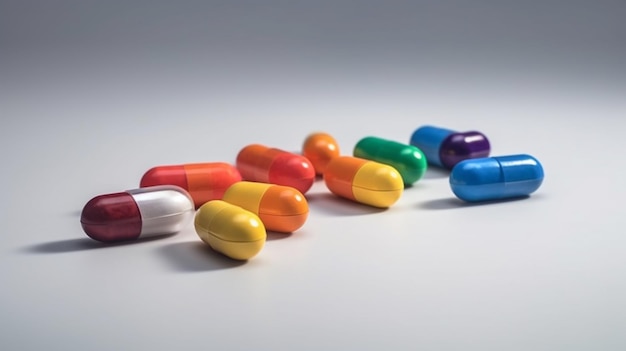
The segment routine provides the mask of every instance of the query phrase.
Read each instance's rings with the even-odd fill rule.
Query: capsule
[[[543,168],[540,162],[531,155],[515,155],[473,159],[460,162],[452,170],[449,181],[453,193],[459,198],[465,201],[474,202],[527,196],[536,191],[542,183],[544,176]]]
[[[390,166],[377,162],[355,157],[341,156],[332,160],[328,165],[324,175],[324,181],[329,190],[336,195],[358,202],[375,207],[386,208],[392,205],[399,199],[403,192],[404,186],[402,178],[396,169]]]
[[[140,182],[140,187],[144,187],[169,184],[179,186],[188,191],[194,201],[194,205],[196,209],[206,202],[216,199],[221,199],[226,189],[234,183],[241,180],[241,176],[236,168],[231,164],[220,162],[212,163],[196,163],[177,165],[158,166],[150,169],[143,176]]]
[[[93,198],[84,206],[81,215],[81,225],[86,234],[93,239],[102,242],[112,242],[132,240],[152,235],[177,233],[192,219],[195,211],[192,199],[188,192],[177,186],[165,185],[128,190],[123,192],[100,195]]]
[[[426,171],[427,167],[427,161],[425,156],[420,149],[414,146],[401,143],[376,137],[370,136],[362,139],[357,143],[353,151],[353,156],[375,161],[392,166],[399,172],[405,185],[410,185],[422,178]]]
[[[422,126],[415,131],[411,137],[410,144],[416,146],[422,150],[430,164],[449,169],[451,169],[459,162],[466,159],[488,157],[490,152],[490,144],[486,136],[477,131],[470,131],[461,133],[442,128],[430,126]]]
[[[258,215],[267,230],[286,233],[290,233],[300,228],[305,222],[308,216],[309,211],[308,204],[303,194],[296,189],[291,187],[265,183],[243,181],[234,184],[227,189],[222,200],[241,207]]]
[[[259,144],[252,144],[243,148],[237,156],[236,165],[244,180],[276,184],[293,187],[304,194],[310,189],[315,180],[315,171],[310,161],[304,156],[274,148],[270,148]]]
[[[340,150],[337,142],[332,136],[326,133],[318,132],[309,135],[305,140],[303,146],[303,155],[310,161],[318,175],[322,175],[328,163],[334,158],[340,156]]]
[[[221,200],[212,200],[201,206],[195,215],[194,224],[196,232],[202,241],[209,245],[211,248],[231,258],[238,260],[247,260],[258,254],[264,246],[266,239],[266,231],[264,225],[257,215],[240,207]]]

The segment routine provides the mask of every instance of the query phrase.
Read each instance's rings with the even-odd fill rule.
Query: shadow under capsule
[[[346,216],[363,215],[379,213],[387,210],[387,208],[379,208],[370,206],[339,197],[330,193],[315,193],[311,194],[307,194],[306,197],[310,208],[333,216]]]
[[[266,241],[272,241],[285,239],[289,238],[294,234],[292,233],[288,233],[266,230]]]
[[[444,168],[436,166],[430,165],[429,164],[427,169],[425,173],[422,178],[423,179],[436,179],[449,178],[450,174],[450,171]]]
[[[179,272],[199,272],[212,271],[238,267],[248,263],[244,260],[236,260],[228,257],[214,250],[209,246],[201,241],[189,241],[183,242],[172,243],[159,248],[158,253],[166,258],[171,265],[173,270]]]
[[[404,183],[404,189],[405,191],[415,189],[420,189],[426,187],[427,187],[424,182],[421,182],[421,179],[416,182],[411,184]]]
[[[422,209],[433,210],[441,210],[462,208],[475,207],[481,206],[514,202],[530,198],[530,196],[526,195],[518,197],[502,199],[476,202],[466,202],[460,199],[453,197],[431,200],[424,202],[418,203],[417,206]]]
[[[101,242],[88,238],[80,238],[63,240],[40,243],[28,246],[20,251],[31,254],[48,254],[63,253],[99,249],[103,249],[116,247],[143,243],[168,238],[176,235],[176,233],[153,236],[151,236],[144,238],[140,238],[136,240],[131,240],[108,243]]]

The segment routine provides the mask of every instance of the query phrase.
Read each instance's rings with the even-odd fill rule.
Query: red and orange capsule
[[[211,200],[221,199],[224,193],[229,186],[236,182],[241,181],[241,176],[237,169],[231,164],[220,162],[212,163],[197,163],[177,165],[157,166],[147,171],[143,176],[140,183],[140,187],[144,187],[169,184],[179,186],[188,191],[193,199],[195,207],[198,208],[203,204]]]
[[[236,166],[244,180],[275,184],[293,187],[304,194],[310,189],[315,180],[315,171],[310,161],[304,156],[274,148],[269,147],[257,144],[252,144],[245,147],[238,153],[236,161]]]
[[[386,208],[392,205],[399,199],[403,192],[404,188],[404,183],[401,176],[395,168],[384,164],[355,157],[341,156],[330,161],[324,173],[324,180],[329,190],[336,195],[358,202],[375,207]]]
[[[340,150],[337,141],[329,134],[321,132],[317,132],[309,135],[305,140],[303,144],[303,156],[309,159],[318,175],[322,175],[328,163],[334,158],[340,156]]]

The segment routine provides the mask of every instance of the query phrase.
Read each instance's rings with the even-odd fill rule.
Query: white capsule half
[[[142,224],[140,236],[151,235],[166,234],[179,232],[183,227],[191,222],[195,213],[195,209],[192,198],[188,192],[177,186],[166,185],[147,188],[140,188],[126,191],[135,199],[141,215]]]

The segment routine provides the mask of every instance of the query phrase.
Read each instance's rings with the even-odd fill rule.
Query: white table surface
[[[118,14],[81,5],[75,18],[61,8],[54,19],[25,16],[33,11],[14,5],[16,16],[23,16],[34,29],[13,18],[14,39],[2,42],[7,51],[0,73],[0,140],[3,193],[0,197],[0,350],[149,350],[200,349],[229,350],[622,350],[626,348],[626,215],[624,208],[626,170],[621,159],[626,142],[624,49],[613,44],[625,31],[616,14],[621,4],[566,7],[561,11],[527,10],[532,23],[521,22],[520,7],[499,7],[498,22],[483,8],[429,7],[455,27],[446,26],[414,9],[374,7],[378,14],[372,22],[346,5],[239,8],[231,4],[209,12],[207,25],[190,4],[177,12],[169,7],[149,10],[143,23],[140,6]],[[262,253],[245,263],[221,257],[200,242],[191,224],[176,236],[117,245],[101,245],[85,236],[79,222],[81,207],[93,196],[137,187],[143,172],[156,165],[219,161],[234,162],[238,150],[251,142],[298,152],[305,137],[315,130],[333,134],[346,155],[360,138],[371,135],[407,142],[413,130],[425,123],[460,130],[480,130],[490,138],[493,156],[529,152],[543,163],[546,178],[541,188],[528,199],[468,206],[453,197],[445,171],[432,169],[389,210],[379,210],[332,197],[320,179],[306,195],[311,213],[304,227],[291,235],[270,234]],[[72,32],[73,25],[82,26],[83,34]]]

